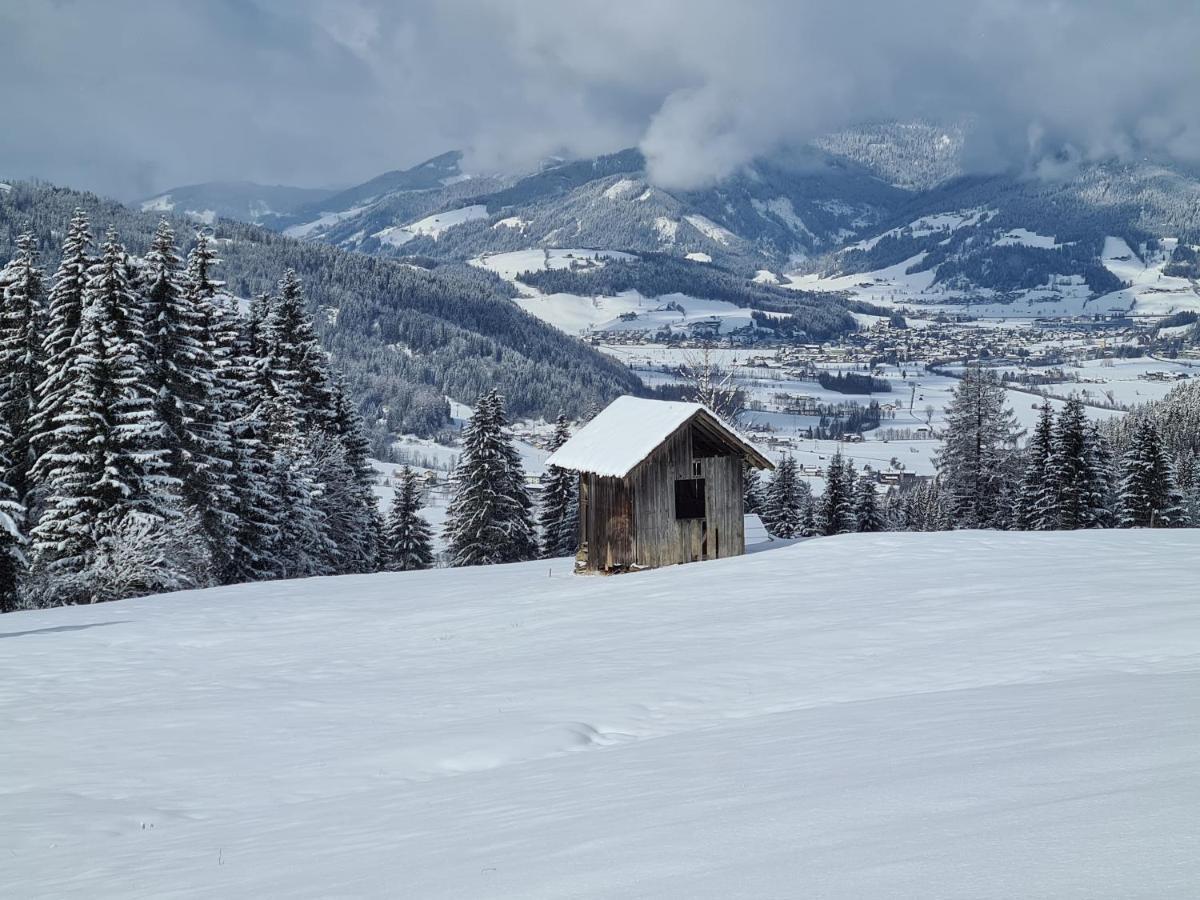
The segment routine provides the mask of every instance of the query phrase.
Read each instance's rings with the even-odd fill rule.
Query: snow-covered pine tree
[[[922,481],[902,495],[900,500],[901,514],[901,530],[921,532],[939,531],[949,528],[948,516],[945,510],[944,499],[937,478]]]
[[[230,564],[235,522],[228,412],[218,386],[215,353],[218,312],[214,300],[216,286],[208,276],[215,259],[204,234],[200,233],[188,260],[187,275],[182,279],[174,232],[164,219],[159,225],[146,257],[145,316],[149,356],[148,377],[154,393],[156,412],[163,424],[163,443],[168,462],[168,473],[180,483],[183,500],[197,515],[218,580],[225,581]]]
[[[1048,478],[1056,492],[1057,520],[1052,527],[1065,530],[1101,527],[1106,510],[1095,507],[1098,482],[1101,476],[1093,468],[1095,461],[1089,435],[1089,427],[1083,402],[1076,396],[1071,396],[1061,411],[1053,433],[1052,447],[1048,465]]]
[[[146,337],[144,300],[133,289],[128,280],[129,260],[115,230],[111,227],[106,235],[100,258],[90,271],[84,299],[85,309],[98,306],[103,312],[105,373],[110,381],[106,388],[107,416],[112,429],[114,456],[109,465],[125,483],[124,505],[129,510],[164,519],[177,516],[181,508],[180,481],[171,474],[168,451],[163,438],[163,423],[157,412],[149,342]]]
[[[951,518],[951,507],[946,493],[943,489],[940,480],[935,476],[928,484],[925,505],[925,519],[928,530],[935,531],[951,530],[955,527]]]
[[[250,321],[241,318],[234,297],[222,298],[207,273],[213,262],[203,262],[208,253],[194,251],[197,263],[189,265],[188,285],[210,285],[203,293],[212,297],[208,305],[212,318],[207,330],[212,342],[212,354],[215,368],[214,389],[224,413],[229,444],[229,482],[232,487],[232,516],[234,521],[225,571],[217,574],[223,583],[251,582],[277,577],[279,570],[274,556],[280,537],[278,521],[284,513],[272,491],[273,456],[266,422],[264,418],[265,376],[252,349]]]
[[[250,302],[244,324],[244,336],[248,344],[248,350],[255,359],[265,358],[267,354],[266,333],[266,323],[271,313],[273,299],[269,293],[262,293],[255,296]]]
[[[335,405],[327,358],[305,310],[302,286],[294,271],[289,268],[278,284],[278,296],[271,299],[266,317],[256,331],[264,342],[269,389],[273,395],[283,397],[297,412],[303,429],[331,428]]]
[[[763,501],[764,490],[759,471],[756,467],[748,463],[743,463],[743,488],[744,514],[757,514],[761,512]]]
[[[1176,527],[1186,524],[1181,495],[1176,485],[1174,472],[1155,423],[1149,416],[1143,416],[1133,431],[1130,446],[1122,461],[1122,479],[1120,493],[1122,527]]]
[[[427,521],[420,515],[421,495],[416,473],[406,465],[400,472],[393,499],[384,527],[381,556],[383,568],[387,571],[405,571],[431,568],[433,562],[431,530]]]
[[[798,536],[805,537],[811,537],[817,535],[816,512],[816,505],[809,482],[798,478],[797,485],[798,500],[801,512]]]
[[[531,514],[531,502],[525,489],[520,459],[505,431],[506,422],[502,397],[494,388],[479,400],[464,435],[464,446],[454,476],[454,496],[448,508],[445,531],[451,564],[457,566],[480,565],[520,561],[536,558],[538,551],[535,529]]]
[[[0,613],[16,610],[26,564],[25,550],[27,543],[25,529],[26,511],[15,490],[5,479],[4,473],[12,468],[9,456],[13,443],[7,424],[0,419]]]
[[[380,534],[383,525],[374,491],[376,474],[370,460],[370,444],[365,434],[361,416],[351,400],[343,384],[336,379],[331,379],[332,402],[331,435],[338,443],[345,468],[336,489],[341,496],[336,513],[327,508],[326,513],[332,528],[331,536],[337,546],[336,570],[340,573],[363,573],[374,571],[377,566]],[[318,473],[328,494],[332,486],[331,480]]]
[[[1190,458],[1186,463],[1187,469],[1186,487],[1181,487],[1181,492],[1183,496],[1183,507],[1188,522],[1193,524],[1200,523],[1200,454]],[[1180,479],[1182,485],[1184,479]]]
[[[1089,457],[1092,480],[1089,486],[1090,499],[1089,504],[1095,517],[1094,527],[1109,528],[1117,522],[1115,512],[1117,508],[1113,454],[1107,438],[1094,421],[1088,423],[1086,434],[1086,451]]]
[[[854,487],[853,508],[856,525],[856,531],[870,533],[884,531],[886,527],[883,511],[878,500],[875,484],[868,476],[862,475],[856,481]]]
[[[272,516],[277,529],[276,540],[271,552],[276,578],[291,578],[333,573],[329,563],[337,547],[331,539],[320,503],[322,487],[316,476],[316,465],[309,442],[301,431],[297,412],[281,396],[267,399],[262,409],[271,454],[268,486]]]
[[[1038,422],[1023,454],[1023,473],[1016,506],[1016,527],[1021,530],[1049,530],[1054,528],[1058,517],[1057,504],[1057,491],[1050,475],[1050,462],[1054,432],[1053,408],[1047,400],[1040,409]]]
[[[245,354],[254,359],[252,377],[246,380],[254,385],[255,403],[245,415],[246,422],[264,421],[266,427],[253,437],[264,440],[269,452],[284,453],[291,462],[290,468],[273,465],[275,480],[291,476],[293,494],[306,484],[311,488],[310,501],[323,534],[325,555],[318,567],[328,572],[366,572],[376,568],[382,523],[373,491],[375,475],[369,459],[370,444],[365,435],[361,416],[330,370],[328,360],[304,308],[302,286],[290,269],[280,281],[278,297],[260,297],[253,303],[243,338]],[[279,526],[285,533],[292,524],[280,522]]]
[[[826,480],[824,494],[817,500],[816,519],[817,533],[826,536],[854,532],[856,525],[853,503],[853,470],[839,451],[832,458],[826,470]]]
[[[150,350],[150,381],[156,393],[156,407],[163,424],[173,474],[184,480],[186,446],[192,442],[188,437],[199,408],[209,401],[210,391],[206,382],[211,378],[212,362],[204,358],[210,352],[204,347],[203,322],[193,303],[204,289],[203,285],[189,285],[189,296],[185,297],[180,276],[182,263],[177,251],[174,233],[166,219],[160,221],[145,259],[147,283],[145,292],[146,334]],[[201,234],[197,248],[203,254],[204,238]]]
[[[947,410],[944,442],[936,460],[948,509],[955,528],[995,528],[1004,526],[1009,512],[1004,505],[1005,479],[1010,477],[1011,448],[1016,439],[1017,429],[1012,412],[1005,407],[1006,393],[996,374],[979,366],[972,366],[964,372]]]
[[[795,459],[790,455],[785,455],[778,463],[766,490],[760,514],[764,524],[772,535],[781,538],[788,539],[800,536],[803,530],[804,500],[800,492]]]
[[[885,494],[881,506],[881,513],[884,524],[884,531],[903,531],[908,530],[904,518],[904,507],[899,493],[895,487],[890,487]]]
[[[542,537],[542,557],[547,558],[556,558],[564,556],[574,556],[578,549],[579,535],[578,474],[572,471],[549,465],[543,479],[541,505],[539,520]],[[553,452],[560,448],[570,438],[570,427],[566,414],[560,413],[555,422],[555,430],[547,449]]]
[[[96,598],[84,576],[103,537],[115,530],[131,514],[154,520],[176,519],[180,514],[178,483],[168,475],[166,455],[159,443],[162,427],[149,392],[140,301],[128,287],[126,254],[113,231],[108,232],[101,257],[89,272],[79,329],[74,341],[58,357],[66,366],[63,382],[70,386],[45,438],[48,448],[38,462],[38,471],[45,473],[46,507],[32,533],[35,564],[43,578],[42,593],[58,602],[83,602]]]
[[[32,563],[42,587],[39,602],[69,604],[87,601],[86,586],[74,583],[87,569],[99,541],[101,518],[121,504],[123,484],[108,473],[108,462],[114,442],[109,417],[108,401],[110,384],[106,355],[104,310],[98,307],[86,310],[64,374],[70,377],[73,388],[54,415],[48,430],[39,436],[46,449],[37,462],[36,470],[41,481],[44,509],[31,533]]]
[[[7,464],[0,471],[0,475],[22,505],[32,504],[33,483],[31,471],[35,458],[31,443],[32,418],[36,413],[38,390],[45,376],[42,360],[43,307],[44,299],[43,277],[38,265],[36,245],[33,234],[25,233],[18,237],[16,255],[0,274],[0,421],[7,429],[9,443],[6,449]]]
[[[238,583],[265,580],[274,577],[278,571],[273,555],[281,540],[278,520],[284,513],[277,498],[272,492],[274,474],[272,453],[265,439],[265,424],[255,418],[252,411],[233,421],[231,438],[232,452],[231,479],[235,487],[233,513],[236,522],[227,571],[220,576],[223,583]]]
[[[245,329],[239,328],[237,309],[232,306],[218,307],[220,315],[213,329],[215,338],[216,384],[229,424],[230,458],[230,481],[233,487],[233,513],[235,524],[227,570],[220,578],[225,583],[258,581],[274,577],[278,571],[273,555],[280,539],[279,516],[282,512],[272,491],[273,461],[266,423],[261,416],[258,392],[259,375]]]
[[[60,264],[54,275],[47,299],[41,357],[46,377],[37,390],[37,407],[30,420],[30,439],[35,459],[31,477],[41,483],[47,477],[39,459],[54,449],[53,433],[58,429],[55,420],[73,389],[70,379],[71,362],[80,325],[89,271],[93,263],[91,254],[92,238],[88,221],[84,211],[76,208],[64,240]]]

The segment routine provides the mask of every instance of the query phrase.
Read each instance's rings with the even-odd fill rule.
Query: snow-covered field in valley
[[[911,271],[927,257],[925,250],[901,262],[878,270],[831,276],[813,272],[791,275],[785,285],[808,291],[841,292],[879,305],[934,310],[946,304],[960,304],[956,311],[969,311],[971,315],[1004,319],[1022,319],[1035,316],[1067,316],[1125,311],[1143,315],[1166,315],[1181,310],[1200,310],[1200,293],[1190,279],[1167,275],[1164,270],[1178,241],[1172,238],[1163,240],[1164,250],[1143,261],[1123,238],[1105,237],[1100,263],[1129,286],[1097,297],[1079,275],[1055,276],[1052,282],[1005,298],[988,289],[963,289],[935,283],[935,269]],[[970,210],[953,214],[930,216],[914,221],[909,227],[913,235],[928,235],[943,229],[948,234],[962,228],[974,228],[986,210]],[[1017,227],[1000,237],[995,246],[1020,245],[1047,249],[1062,246],[1055,238]],[[877,237],[850,245],[847,249],[870,249],[884,236],[900,233],[895,229]]]
[[[0,817],[2,897],[810,897],[1188,897],[1200,882],[1200,613],[1194,581],[1200,531],[853,535],[813,540],[745,557],[608,578],[572,577],[566,560],[490,568],[268,583],[0,617]]]

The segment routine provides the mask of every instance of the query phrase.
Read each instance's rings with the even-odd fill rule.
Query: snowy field
[[[344,211],[323,212],[319,217],[309,222],[285,228],[283,232],[287,236],[299,239],[308,239],[316,236],[342,221],[365,212],[370,206],[370,202]]]
[[[1077,392],[1085,402],[1104,404],[1135,405],[1161,399],[1179,383],[1173,379],[1181,374],[1191,378],[1200,377],[1200,364],[1187,360],[1170,360],[1141,357],[1125,359],[1088,360],[1075,364],[1053,367],[1061,369],[1070,379],[1066,382],[1045,386],[1051,394],[1066,396]],[[1148,380],[1145,375],[1160,374],[1170,376],[1172,380]],[[1012,366],[1001,366],[1000,370],[1013,370]],[[1030,372],[1044,371],[1031,366]]]
[[[552,269],[560,269],[582,264],[602,265],[605,259],[635,259],[632,254],[617,251],[563,248],[559,249],[538,249],[493,253],[470,260],[471,264],[493,271],[502,278],[515,282],[518,276],[524,273]],[[518,285],[526,291],[534,290],[524,285]]]
[[[514,300],[522,309],[565,333],[576,336],[590,332],[633,332],[657,335],[665,331],[687,333],[697,324],[713,325],[713,333],[727,334],[753,325],[752,310],[723,301],[698,298],[676,292],[649,298],[634,290],[621,292],[614,296],[587,296],[564,293],[545,294],[527,288],[524,295]]]
[[[546,293],[516,280],[521,273],[579,266],[602,267],[606,260],[634,259],[631,254],[616,251],[576,249],[541,249],[494,253],[471,260],[472,264],[492,271],[515,285],[519,293],[515,302],[525,311],[567,334],[577,336],[591,331],[658,333],[665,330],[684,332],[699,323],[712,324],[716,333],[726,334],[752,325],[751,310],[727,302],[694,297],[676,292],[649,298],[632,289],[613,296]]]
[[[431,215],[406,225],[388,227],[372,235],[383,243],[399,248],[409,241],[421,235],[429,236],[436,240],[447,230],[456,226],[479,219],[488,218],[487,208],[483,205],[474,205]]]
[[[1200,608],[1192,588],[1200,531],[1045,534],[970,533],[854,535],[809,541],[752,556],[609,578],[571,577],[565,560],[494,568],[280,582],[0,617],[0,839],[0,897],[306,897],[535,898],[1190,897],[1200,881]]]
[[[1043,286],[1022,292],[1015,298],[1002,297],[987,289],[974,289],[966,292],[934,283],[935,270],[907,272],[925,258],[924,251],[897,264],[869,272],[829,276],[811,272],[790,275],[785,286],[808,291],[839,292],[880,305],[934,310],[970,298],[970,306],[954,305],[953,310],[1001,320],[1025,320],[1040,316],[1067,316],[1124,311],[1145,315],[1164,315],[1183,310],[1200,310],[1200,293],[1190,280],[1165,274],[1164,269],[1178,241],[1167,238],[1161,251],[1142,260],[1121,237],[1106,237],[1100,264],[1130,286],[1095,298],[1081,276],[1057,276]],[[910,224],[914,235],[925,235],[944,229],[974,228],[986,210],[967,210],[958,213],[926,217]],[[1061,246],[1053,236],[1040,235],[1023,229],[1014,229],[997,240],[999,246],[1017,244],[1047,248]],[[882,236],[847,246],[846,250],[870,249]],[[898,228],[884,234],[899,234]]]

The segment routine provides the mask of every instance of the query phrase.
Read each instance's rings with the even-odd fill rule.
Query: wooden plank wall
[[[692,450],[692,426],[689,422],[680,428],[626,479],[601,478],[588,474],[581,475],[581,539],[586,549],[586,568],[599,571],[632,566],[651,567],[739,555],[744,552],[743,485],[742,458],[738,455],[694,458]],[[674,488],[676,479],[705,478],[706,517],[702,520],[675,520]]]
[[[585,472],[581,477],[581,506],[580,510],[581,544],[586,550],[586,565],[588,569],[603,570],[630,566],[634,558],[632,534],[633,524],[633,501],[629,486],[623,479],[604,478]]]

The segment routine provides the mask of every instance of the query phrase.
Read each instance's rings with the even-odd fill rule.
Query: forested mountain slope
[[[512,414],[552,417],[560,410],[579,416],[589,404],[605,402],[620,393],[640,391],[640,381],[619,364],[527,315],[510,301],[511,287],[489,272],[459,263],[426,261],[424,267],[351,253],[320,243],[299,241],[255,226],[220,220],[211,228],[223,264],[216,271],[231,293],[246,300],[272,287],[289,267],[302,279],[324,343],[380,439],[385,431],[431,434],[448,421],[447,395],[472,402],[485,388],[497,387],[506,395]],[[28,228],[35,232],[45,267],[54,270],[65,225],[75,207],[85,208],[97,233],[114,224],[132,254],[144,253],[161,213],[136,211],[90,194],[42,184],[15,182],[0,192],[0,261],[10,258],[17,235]],[[182,236],[196,224],[180,218],[174,223]]]

